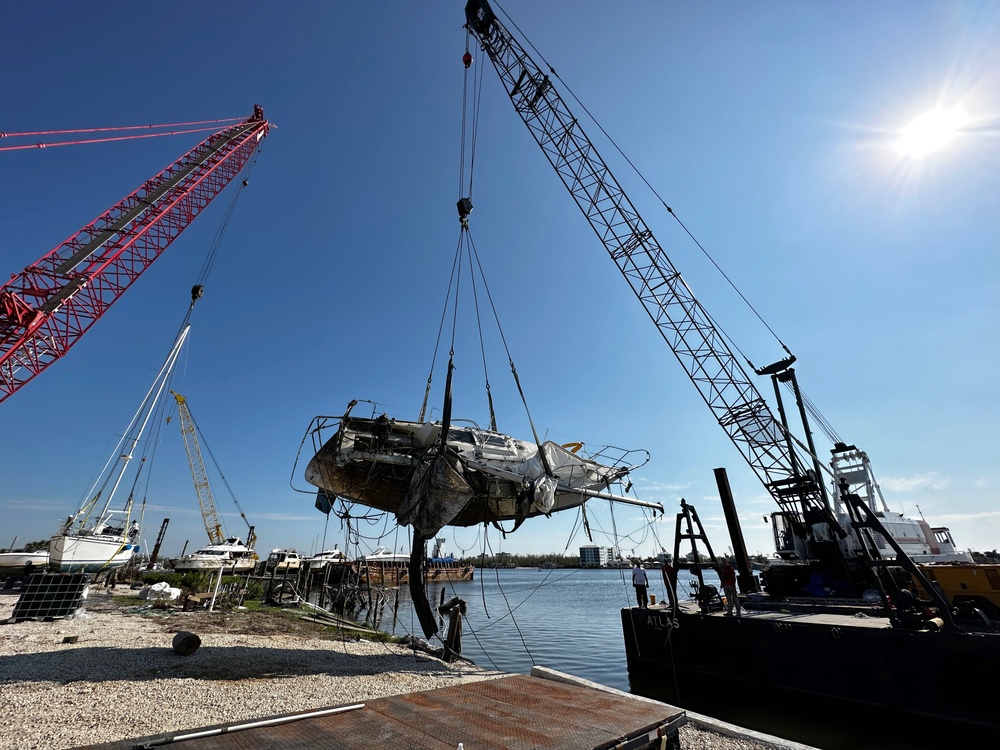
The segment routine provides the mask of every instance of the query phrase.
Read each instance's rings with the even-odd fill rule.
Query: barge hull
[[[1000,673],[1000,634],[892,629],[885,618],[834,614],[800,614],[777,611],[747,612],[737,618],[718,613],[702,614],[696,607],[684,606],[674,615],[668,607],[621,609],[629,677],[634,681],[678,686],[677,691],[711,682],[760,690],[785,690],[856,705],[889,710],[959,726],[1000,730],[994,692],[983,688],[983,677]]]

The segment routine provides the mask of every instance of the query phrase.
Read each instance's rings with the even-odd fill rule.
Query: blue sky
[[[799,383],[842,436],[867,451],[890,507],[951,527],[961,548],[1000,548],[996,423],[1000,211],[996,211],[1000,146],[1000,7],[991,2],[691,3],[506,0],[502,7],[612,137],[798,358]],[[376,400],[394,417],[416,418],[426,383],[458,230],[464,0],[420,3],[20,3],[4,11],[1,131],[12,132],[173,122],[249,115],[256,102],[275,125],[242,196],[193,321],[191,339],[176,380],[235,496],[260,535],[259,547],[318,548],[325,529],[295,458],[312,417],[340,414],[352,398]],[[490,66],[484,73],[471,228],[535,425],[549,439],[649,449],[653,459],[633,476],[640,498],[663,502],[668,515],[652,534],[637,511],[590,504],[593,541],[648,555],[671,543],[680,497],[695,505],[717,550],[729,547],[711,469],[727,467],[751,553],[771,551],[770,529],[761,519],[776,507],[723,433],[516,115]],[[227,191],[210,206],[69,353],[1,405],[0,546],[48,537],[78,504],[162,362],[230,197]],[[0,234],[7,273],[18,273],[196,144],[202,135],[0,153]],[[757,365],[782,358],[780,347],[603,141],[584,126],[703,305]],[[164,430],[150,486],[144,536],[150,546],[164,517],[171,518],[163,551],[170,556],[206,540],[176,423]],[[572,553],[587,540],[574,510],[487,539],[491,551]],[[894,146],[901,129],[926,111],[961,105],[970,121],[948,146],[920,158],[903,157]],[[488,423],[476,329],[467,320],[456,348],[456,416]],[[488,364],[501,430],[530,438],[503,349],[491,344]],[[215,480],[216,503],[230,534],[246,531],[224,486]],[[479,552],[485,543],[480,529],[459,529],[447,534],[451,551]],[[406,543],[390,522],[363,529],[369,547],[384,527],[388,547]],[[328,546],[345,538],[335,518],[326,530]],[[443,372],[438,369],[432,401],[440,404]]]

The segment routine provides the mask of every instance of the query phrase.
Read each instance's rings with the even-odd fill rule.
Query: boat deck
[[[748,619],[772,621],[776,623],[797,623],[878,629],[891,628],[889,619],[874,609],[863,607],[831,606],[824,611],[799,610],[791,603],[784,607],[771,605],[767,607],[753,608],[753,603],[743,603],[741,618]],[[697,603],[689,601],[681,601],[680,605],[688,614],[699,614],[699,609]],[[667,612],[670,606],[658,603],[647,608],[652,612]],[[730,618],[724,610],[711,612],[703,616],[714,618]]]
[[[366,750],[375,747],[403,747],[415,750],[455,750],[462,742],[466,748],[485,748],[574,750],[616,748],[631,750],[656,747],[679,748],[678,730],[687,719],[682,709],[624,694],[524,675],[513,675],[456,686],[377,699],[366,703],[265,719],[259,721],[86,746],[90,750],[134,750],[138,748],[175,747],[185,750],[251,750],[278,747],[288,750]]]

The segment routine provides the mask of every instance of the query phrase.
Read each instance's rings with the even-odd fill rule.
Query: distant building
[[[580,566],[586,568],[606,567],[614,557],[613,548],[602,547],[596,544],[588,544],[580,546],[579,550]]]

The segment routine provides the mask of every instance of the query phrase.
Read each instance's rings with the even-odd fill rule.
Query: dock
[[[527,675],[508,676],[433,690],[397,695],[366,702],[264,718],[250,722],[216,726],[87,746],[76,750],[151,750],[162,747],[180,750],[244,750],[278,747],[289,750],[367,750],[374,747],[403,747],[415,750],[456,750],[461,742],[466,749],[503,748],[510,750],[643,750],[647,748],[680,748],[678,730],[686,721],[685,711],[668,705],[623,694]]]

